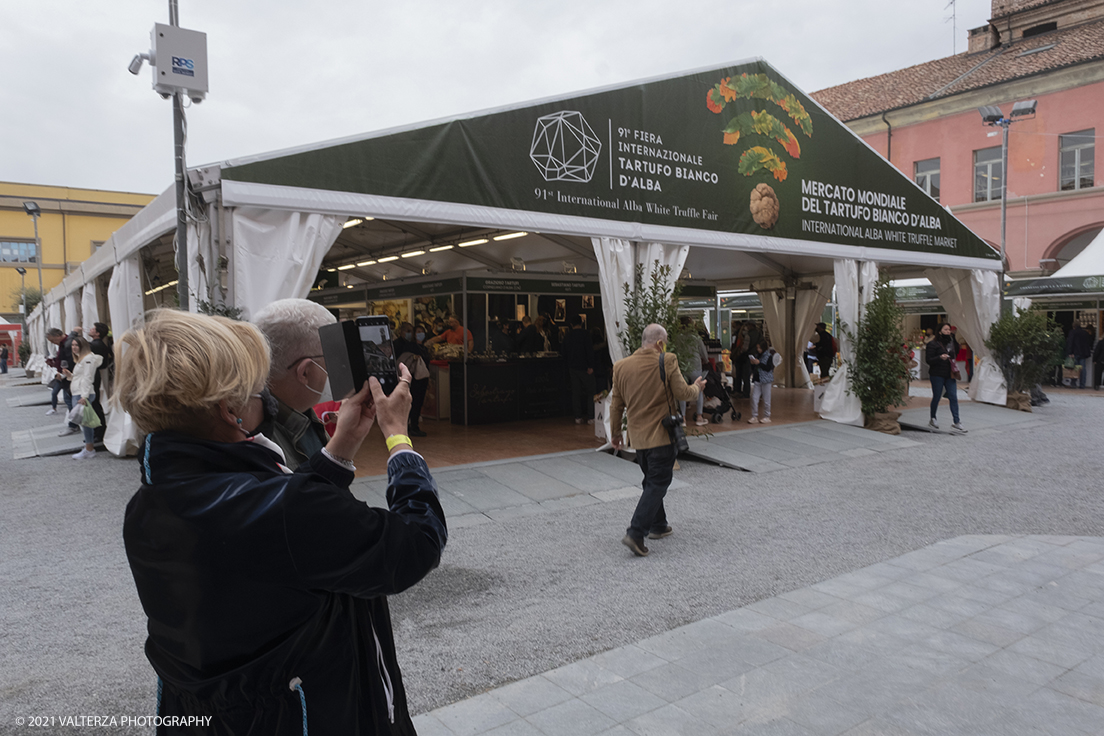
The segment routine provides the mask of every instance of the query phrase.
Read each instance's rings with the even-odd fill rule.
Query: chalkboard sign
[[[464,424],[464,370],[468,371],[467,395],[468,399],[468,424],[482,424],[561,416],[568,413],[570,400],[566,374],[562,360],[556,358],[515,361],[506,363],[452,363],[450,367],[451,409],[451,423]]]
[[[518,388],[520,403],[520,419],[532,419],[564,415],[564,398],[569,391],[564,366],[561,360],[544,359],[526,364],[521,364],[518,377]]]
[[[519,399],[518,384],[518,365],[514,363],[503,363],[477,364],[473,363],[466,366],[468,373],[468,424],[484,424],[518,420]],[[463,375],[465,366],[453,363],[451,373],[452,423],[462,424],[464,420],[464,392]]]

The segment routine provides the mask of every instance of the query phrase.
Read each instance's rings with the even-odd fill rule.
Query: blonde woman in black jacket
[[[253,325],[204,315],[166,311],[122,337],[116,378],[123,407],[148,434],[140,453],[141,487],[127,506],[123,534],[128,560],[149,625],[145,653],[158,676],[157,733],[276,736],[361,734],[414,735],[393,640],[387,596],[411,587],[437,566],[448,535],[433,478],[405,435],[410,404],[407,369],[389,397],[372,378],[359,394],[343,402],[332,439],[293,473],[284,466],[278,445],[252,433],[263,418],[259,393],[269,372],[269,348]],[[378,423],[389,442],[387,509],[370,507],[349,493],[355,470],[351,461],[372,425]]]

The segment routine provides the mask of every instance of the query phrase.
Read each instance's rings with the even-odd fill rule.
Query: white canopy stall
[[[787,361],[777,375],[785,385],[803,387],[809,380],[799,355],[834,286],[840,302],[858,301],[859,271],[872,277],[873,262],[902,276],[929,270],[1000,271],[999,255],[766,62],[756,59],[720,68],[711,68],[200,167],[190,171],[189,270],[193,303],[240,308],[246,319],[275,298],[303,297],[321,280],[332,286],[360,285],[409,276],[479,269],[599,274],[607,335],[616,336],[623,324],[623,285],[632,281],[636,264],[667,263],[675,278],[687,271],[722,288],[758,291],[772,338]],[[84,281],[113,268],[108,300],[113,328],[119,335],[143,309],[138,296],[155,287],[137,252],[174,229],[171,192],[164,193],[124,227],[81,269]],[[617,339],[609,339],[614,359],[621,356]],[[978,290],[974,302],[998,297]]]

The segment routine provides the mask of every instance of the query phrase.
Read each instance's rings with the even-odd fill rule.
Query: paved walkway
[[[642,473],[636,464],[609,454],[585,450],[557,454],[518,458],[511,461],[494,461],[447,468],[433,473],[450,529],[530,515],[573,506],[582,506],[640,496]],[[358,478],[350,487],[354,495],[372,505],[386,507],[387,475]],[[675,478],[671,490],[685,487],[685,483]]]
[[[926,736],[1048,734],[1067,736],[1104,733],[1104,537],[964,536],[615,649],[426,713],[414,718],[420,736],[553,736],[705,734],[823,736]]]
[[[818,420],[809,422],[773,427],[769,425],[755,427],[719,434],[706,438],[689,438],[690,454],[723,466],[758,473],[836,461],[887,451],[916,447],[919,443],[905,437],[888,435],[830,421]]]
[[[961,407],[960,415],[969,434],[982,435],[1012,427],[1023,429],[1046,426],[1047,421],[1035,413],[1017,411],[978,402],[973,402]],[[930,419],[930,407],[911,409],[902,412],[899,422],[904,429],[944,434],[958,434],[950,427],[953,421],[947,401],[942,403],[937,411],[937,419],[940,429],[932,429],[928,423]]]

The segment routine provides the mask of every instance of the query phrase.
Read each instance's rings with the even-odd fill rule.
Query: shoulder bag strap
[[[659,367],[661,382],[663,386],[668,405],[669,412],[673,415],[677,413],[673,404],[673,397],[671,393],[670,388],[667,382],[665,366],[665,357],[666,353],[662,352],[659,355]]]

